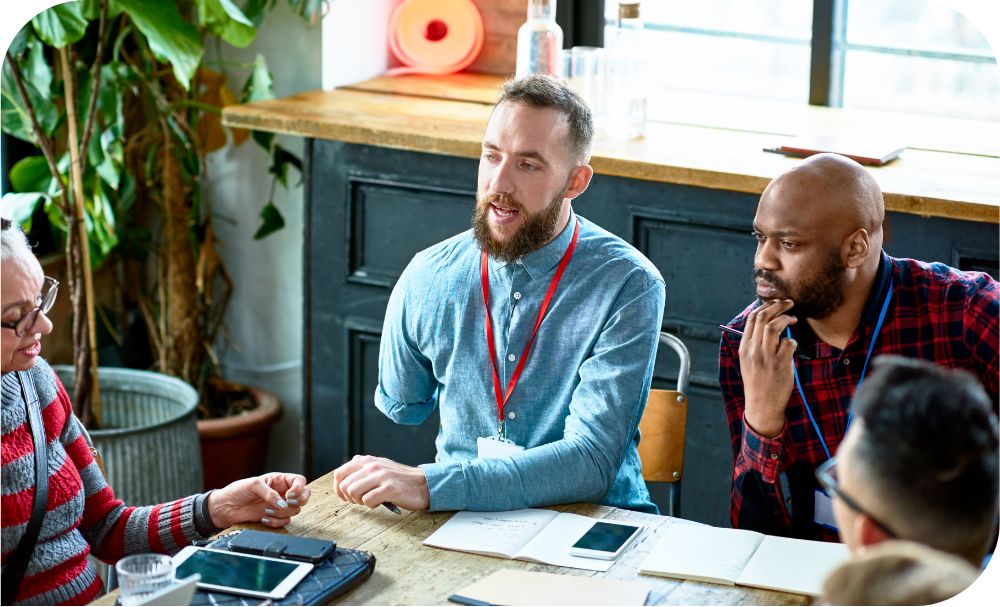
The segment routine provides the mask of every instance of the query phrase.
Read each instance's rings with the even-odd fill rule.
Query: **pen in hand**
[[[743,336],[744,332],[734,328],[724,325],[719,324],[719,328],[725,331],[736,335]],[[811,360],[811,357],[806,355],[801,352],[796,348],[795,354],[798,358],[806,360]],[[780,339],[786,339],[786,335],[781,335]]]
[[[396,514],[402,514],[401,510],[397,506],[391,502],[384,502],[380,504],[392,512]]]
[[[743,331],[738,330],[725,325],[719,324],[719,328],[725,331],[738,335],[742,336],[744,334]]]

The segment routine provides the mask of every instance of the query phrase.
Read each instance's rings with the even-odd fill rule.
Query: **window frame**
[[[696,34],[786,44],[808,44],[810,48],[809,105],[843,107],[844,67],[848,50],[858,50],[893,55],[943,59],[997,65],[997,58],[986,53],[937,51],[891,46],[850,43],[846,39],[847,21],[847,0],[813,0],[812,36],[810,40],[781,36],[658,24],[646,28],[654,30]],[[563,27],[584,24],[595,15],[600,16],[601,28],[573,28],[573,38],[567,38],[567,45],[603,46],[603,30],[607,22],[604,17],[606,2],[615,0],[558,0],[557,21],[562,10],[564,17]]]

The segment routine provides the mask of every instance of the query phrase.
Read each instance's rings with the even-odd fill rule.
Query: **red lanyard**
[[[538,314],[533,331],[525,347],[520,360],[508,384],[506,393],[502,392],[496,361],[496,355],[489,304],[488,256],[484,249],[481,256],[481,277],[486,315],[486,337],[490,354],[490,360],[493,372],[493,380],[501,437],[503,430],[503,413],[505,405],[513,391],[519,379],[528,356],[536,334],[558,285],[574,251],[578,237],[580,224],[577,220],[571,242],[566,250],[552,279]]]

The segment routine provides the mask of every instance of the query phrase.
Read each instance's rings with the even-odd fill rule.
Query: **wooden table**
[[[648,605],[806,605],[810,599],[805,596],[733,586],[727,586],[640,575],[637,569],[656,540],[655,531],[668,518],[593,504],[572,504],[554,509],[593,517],[635,522],[646,526],[641,537],[607,572],[593,572],[483,556],[422,546],[422,541],[451,517],[453,513],[405,512],[399,516],[382,507],[373,510],[339,501],[332,490],[332,472],[309,484],[313,492],[309,503],[286,529],[293,534],[336,540],[339,546],[369,551],[376,556],[376,567],[371,577],[333,603],[347,605],[415,605],[448,604],[447,596],[486,575],[505,568],[638,581],[652,588]],[[96,601],[94,605],[113,605],[118,595],[114,592]],[[269,530],[258,524],[241,527]]]

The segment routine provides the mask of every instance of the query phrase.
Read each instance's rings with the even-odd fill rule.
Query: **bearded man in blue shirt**
[[[410,510],[506,510],[584,501],[656,513],[641,475],[637,428],[648,394],[665,299],[664,281],[654,266],[632,246],[573,212],[572,201],[586,190],[594,173],[589,163],[593,131],[592,114],[580,97],[553,77],[534,75],[507,83],[487,125],[480,160],[473,228],[417,254],[399,279],[388,303],[381,343],[375,405],[397,424],[421,424],[437,406],[441,418],[435,462],[413,468],[384,458],[359,455],[334,471],[334,489],[340,499],[374,508],[389,502]]]

